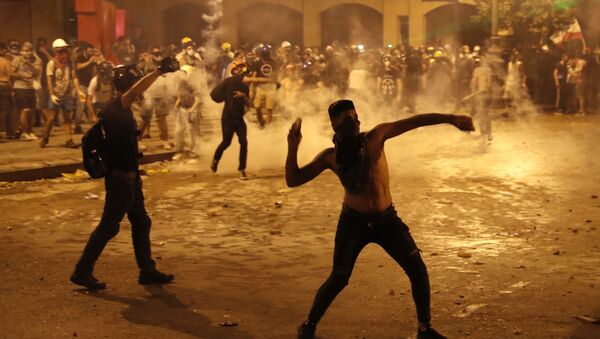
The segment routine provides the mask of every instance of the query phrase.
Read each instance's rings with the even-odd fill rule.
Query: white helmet
[[[62,39],[55,39],[52,44],[52,48],[55,49],[69,47],[69,45]]]
[[[281,48],[284,48],[291,47],[291,43],[287,41],[283,41],[281,45]]]

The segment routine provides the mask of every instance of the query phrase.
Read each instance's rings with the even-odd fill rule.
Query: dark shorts
[[[15,99],[19,112],[25,109],[29,109],[32,110],[36,108],[36,95],[34,89],[15,89]]]
[[[65,111],[75,111],[77,106],[76,107],[76,102],[74,97],[72,96],[62,96],[64,97],[60,97],[59,102],[58,104],[54,104],[51,99],[51,97],[48,101],[48,108],[52,110],[57,111],[62,108]]]

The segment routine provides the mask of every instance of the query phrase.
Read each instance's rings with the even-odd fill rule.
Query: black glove
[[[162,74],[174,72],[178,70],[179,70],[179,63],[175,58],[171,57],[166,57],[161,60],[160,65],[158,68],[159,72]]]

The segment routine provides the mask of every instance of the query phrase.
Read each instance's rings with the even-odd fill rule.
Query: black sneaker
[[[298,328],[298,339],[314,339],[315,337],[316,328],[316,324],[306,321],[305,322],[301,324]]]
[[[214,173],[218,172],[217,171],[218,165],[218,161],[215,159],[213,159],[211,164],[210,167],[211,171]]]
[[[431,327],[428,327],[428,329],[424,331],[420,330],[421,329],[418,330],[417,339],[446,339],[446,337],[442,335],[435,330]]]
[[[65,144],[65,146],[63,147],[70,148],[78,148],[79,146],[78,144],[74,143],[72,139],[69,139]]]
[[[49,139],[48,137],[43,137],[42,139],[41,137],[39,144],[41,148],[42,148],[46,147],[47,143],[48,145]]]
[[[89,290],[101,290],[106,288],[106,284],[103,282],[98,281],[96,278],[91,275],[81,275],[77,273],[73,273],[70,278],[70,281],[75,284],[78,285],[85,287]]]
[[[138,283],[142,285],[155,284],[167,284],[173,281],[174,277],[173,275],[163,273],[157,270],[151,271],[141,271],[139,276]]]

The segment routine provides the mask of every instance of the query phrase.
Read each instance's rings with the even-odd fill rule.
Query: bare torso
[[[382,211],[389,207],[392,203],[392,199],[389,184],[389,174],[388,165],[384,149],[382,144],[370,138],[370,132],[367,135],[367,157],[369,164],[370,180],[364,184],[360,194],[353,194],[345,190],[344,199],[344,203],[351,208],[362,213],[377,213]],[[327,153],[327,159],[331,169],[339,178],[339,170],[335,158],[335,152],[332,147]]]

